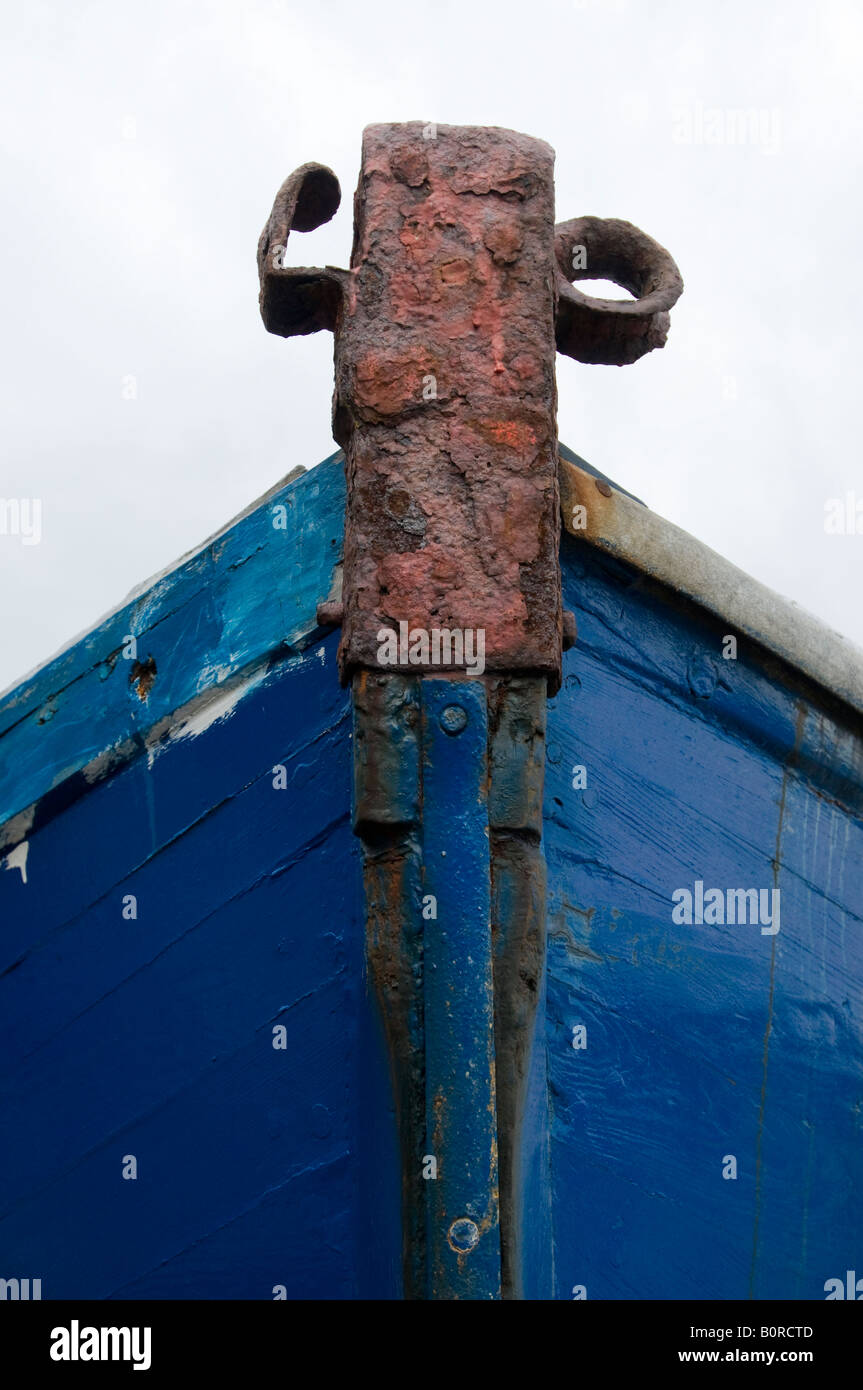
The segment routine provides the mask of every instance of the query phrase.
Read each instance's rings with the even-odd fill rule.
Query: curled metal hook
[[[331,219],[340,205],[341,194],[337,177],[328,167],[312,162],[299,167],[284,182],[277,193],[270,216],[258,242],[257,259],[260,283],[260,311],[267,330],[281,336],[305,335],[324,329],[334,330],[341,301],[342,279],[345,273],[334,268],[287,267],[284,262],[290,231],[312,231]]]

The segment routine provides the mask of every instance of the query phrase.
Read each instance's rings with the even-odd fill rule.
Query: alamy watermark
[[[729,146],[751,146],[760,148],[763,153],[770,155],[776,154],[781,146],[782,130],[781,111],[777,108],[753,108],[709,107],[699,100],[691,103],[675,105],[671,110],[673,143],[684,145]]]
[[[762,935],[775,935],[780,930],[780,889],[705,888],[702,880],[696,880],[693,891],[686,888],[675,889],[672,895],[672,921],[678,925],[760,925]]]
[[[863,497],[859,498],[853,490],[848,490],[844,498],[830,498],[825,501],[823,527],[825,533],[835,535],[863,535]]]
[[[826,1297],[825,1301],[838,1300],[848,1300],[859,1301],[863,1300],[863,1278],[858,1279],[854,1270],[847,1270],[844,1279],[837,1277],[830,1278],[825,1281],[824,1288]]]
[[[72,1319],[69,1327],[57,1326],[51,1332],[50,1358],[56,1361],[131,1361],[133,1370],[148,1370],[151,1365],[151,1328],[81,1326],[78,1320]]]
[[[0,536],[18,536],[23,545],[38,545],[42,537],[42,501],[38,498],[0,498]]]
[[[0,1278],[0,1301],[20,1301],[41,1300],[42,1296],[41,1288],[42,1284],[41,1278],[32,1278]]]
[[[485,629],[435,628],[428,630],[421,628],[410,629],[407,621],[400,621],[398,633],[394,628],[384,627],[379,630],[376,639],[378,643],[377,660],[381,667],[415,665],[423,667],[463,668],[469,676],[481,676],[485,669]]]

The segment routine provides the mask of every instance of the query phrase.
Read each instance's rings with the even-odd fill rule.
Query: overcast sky
[[[837,0],[573,0],[327,3],[156,0],[11,4],[4,0],[0,75],[3,323],[1,499],[41,500],[40,543],[22,534],[0,534],[0,687],[9,684],[121,601],[129,589],[203,540],[298,463],[310,467],[335,449],[331,440],[332,336],[283,340],[266,334],[257,309],[256,242],[278,186],[291,169],[311,159],[332,166],[342,183],[343,205],[329,225],[290,242],[295,264],[348,264],[362,128],[371,122],[413,120],[506,126],[543,138],[555,148],[558,220],[588,213],[631,220],[672,251],[686,282],[666,348],[625,369],[583,366],[558,356],[559,438],[607,474],[744,569],[863,645],[863,535],[825,533],[825,503],[853,492],[862,505],[859,353],[863,4]]]

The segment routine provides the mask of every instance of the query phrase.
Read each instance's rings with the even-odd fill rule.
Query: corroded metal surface
[[[555,251],[558,298],[557,321],[557,345],[560,351],[582,362],[611,365],[631,364],[653,349],[664,347],[670,323],[669,311],[682,293],[683,281],[670,253],[628,221],[582,217],[557,225]],[[601,300],[585,294],[568,282],[588,278],[610,279],[636,297],[632,300]]]
[[[516,677],[489,683],[489,829],[491,848],[492,909],[491,918],[494,965],[494,1023],[499,1141],[502,1289],[504,1298],[521,1297],[522,1202],[521,1141],[531,1051],[536,1041],[537,1006],[545,959],[546,868],[541,846],[545,747],[546,698],[543,680],[533,677]]]
[[[436,1299],[497,1299],[501,1293],[501,1247],[499,1225],[498,1146],[489,858],[486,693],[482,682],[425,680],[420,683],[422,697],[424,802],[422,819],[424,928],[426,1103],[426,1155],[436,1161],[436,1177],[424,1179],[428,1204],[429,1292]]]
[[[405,1298],[418,1300],[428,1296],[426,1190],[422,1174],[426,1132],[423,963],[422,862],[420,839],[420,688],[416,679],[360,672],[353,681],[354,829],[363,841],[363,872],[366,907],[366,963],[386,1035],[401,1155],[402,1187],[402,1276]]]
[[[544,965],[545,867],[541,847],[546,695],[542,677],[491,678],[469,682],[360,673],[354,678],[355,830],[363,838],[369,972],[386,1030],[402,1147],[405,1290],[413,1298],[521,1296],[523,1193],[520,1150],[528,1070],[535,1040],[537,1004]],[[458,1252],[446,1233],[461,1218],[476,1225],[476,1244]],[[435,1177],[423,1172],[426,1159],[434,1159]],[[493,1233],[493,1264],[487,1251]]]
[[[329,328],[335,332],[334,435],[346,452],[348,483],[343,604],[325,615],[343,625],[340,662],[344,681],[357,669],[458,670],[465,666],[448,648],[435,661],[402,643],[394,659],[381,656],[381,630],[482,632],[487,671],[542,673],[553,691],[559,685],[564,626],[560,597],[554,346],[586,362],[628,363],[665,342],[669,310],[683,286],[670,255],[629,223],[588,217],[554,227],[553,151],[542,141],[500,128],[424,126],[420,123],[370,126],[364,133],[351,270],[292,268],[284,263],[289,233],[313,229],[332,216],[340,200],[336,176],[322,165],[304,164],[281,187],[258,247],[262,315],[269,330],[286,336]],[[608,276],[640,297],[627,303],[590,299],[568,283],[584,276]]]
[[[483,682],[419,679],[362,672],[354,678],[354,826],[364,843],[364,876],[367,910],[366,951],[369,975],[383,1020],[391,1066],[402,1159],[403,1277],[405,1296],[411,1299],[498,1299],[501,1289],[494,1017],[498,967],[492,960],[489,856],[488,723],[486,692]]]
[[[545,143],[506,131],[438,127],[436,139],[423,140],[421,126],[374,126],[365,131],[356,215],[353,279],[338,328],[334,432],[348,459],[349,493],[345,546],[345,605],[341,657],[345,670],[378,665],[378,630],[406,621],[411,629],[484,630],[486,666],[497,671],[534,670],[558,677],[561,643],[557,501],[554,363],[554,298],[547,251],[553,234],[553,153]]]
[[[258,244],[258,267],[261,286],[260,309],[267,330],[282,336],[301,336],[324,329],[334,330],[341,301],[345,273],[331,268],[324,269],[288,267],[284,262],[291,230],[303,232],[312,230],[331,219],[340,204],[340,188],[335,175],[325,166],[308,162],[292,173],[281,186]]]

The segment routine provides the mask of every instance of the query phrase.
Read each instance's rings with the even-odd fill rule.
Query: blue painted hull
[[[564,546],[564,601],[578,612],[579,643],[566,657],[566,680],[549,713],[545,824],[550,890],[546,1040],[551,1111],[550,1168],[557,1298],[581,1283],[592,1298],[820,1299],[827,1280],[856,1267],[863,1242],[861,1116],[863,1093],[863,828],[860,821],[860,736],[846,730],[751,651],[722,660],[722,626],[645,589],[631,572],[569,541]],[[781,925],[773,935],[760,924],[679,925],[672,922],[672,894],[701,880],[705,886],[780,889]],[[588,788],[572,790],[574,765],[588,768]],[[587,1048],[571,1047],[575,1024],[587,1025]]]
[[[328,594],[337,560],[344,486],[332,461],[291,485],[4,700],[0,711],[6,863],[0,874],[1,1111],[0,1277],[41,1278],[43,1298],[397,1298],[402,1295],[399,1156],[386,1051],[365,975],[361,858],[351,830],[351,704],[336,675],[337,636],[315,631],[314,604]],[[863,1082],[863,905],[860,728],[753,649],[723,662],[721,625],[587,546],[563,539],[564,603],[578,614],[579,638],[548,716],[544,838],[548,869],[548,958],[526,1120],[524,1293],[531,1298],[824,1298],[824,1282],[860,1264]],[[781,928],[674,923],[673,894],[696,883],[781,890]],[[155,683],[142,700],[119,651],[128,632],[156,665]],[[278,504],[289,508],[290,566],[272,517]],[[226,688],[231,698],[208,706],[207,693]]]

